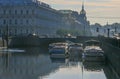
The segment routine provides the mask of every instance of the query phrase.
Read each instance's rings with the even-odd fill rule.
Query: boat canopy
[[[85,45],[88,46],[100,46],[100,42],[97,40],[89,40],[85,42]]]

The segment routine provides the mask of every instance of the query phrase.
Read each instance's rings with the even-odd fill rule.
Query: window
[[[22,29],[20,31],[22,35],[23,30],[22,32]]]
[[[9,10],[9,14],[11,14],[11,10]]]
[[[23,24],[23,20],[21,18],[20,20],[20,24]]]
[[[26,24],[29,24],[29,20],[26,20]]]
[[[17,33],[17,29],[15,29],[15,36]]]
[[[12,20],[10,18],[9,23],[10,24],[12,24]]]
[[[6,14],[6,10],[3,10],[3,14]]]
[[[32,14],[34,14],[34,10],[32,10]]]
[[[17,10],[15,10],[15,14],[17,14]]]
[[[4,24],[6,24],[6,20],[4,18],[3,23]]]
[[[29,14],[29,12],[30,11],[26,10],[26,14]]]
[[[28,34],[28,29],[26,29],[26,34]]]
[[[21,14],[23,14],[23,10],[21,10]]]
[[[2,33],[1,28],[0,30],[0,36]]]
[[[9,35],[11,36],[12,35],[11,30],[9,27]]]
[[[17,24],[17,19],[15,19],[15,24]]]

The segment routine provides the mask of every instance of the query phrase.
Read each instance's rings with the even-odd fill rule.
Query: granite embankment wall
[[[102,43],[102,48],[105,52],[107,58],[107,62],[111,64],[111,65],[118,74],[118,75],[120,79],[120,40],[113,38],[107,38],[101,37],[99,38]]]

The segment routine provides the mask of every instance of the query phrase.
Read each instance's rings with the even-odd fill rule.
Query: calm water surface
[[[10,51],[5,51],[1,50],[0,53],[0,79],[118,79],[112,74],[115,74],[109,66],[102,62],[82,62],[81,60],[81,56],[77,55],[71,56],[68,58],[50,58],[47,48],[46,49],[38,48],[27,48],[25,49],[19,50],[17,49]],[[22,51],[24,50],[24,52]]]

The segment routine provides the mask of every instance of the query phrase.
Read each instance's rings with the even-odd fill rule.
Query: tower
[[[86,12],[84,8],[84,0],[82,3],[82,10],[80,12],[80,17],[84,20],[86,20],[87,19],[86,14]]]

